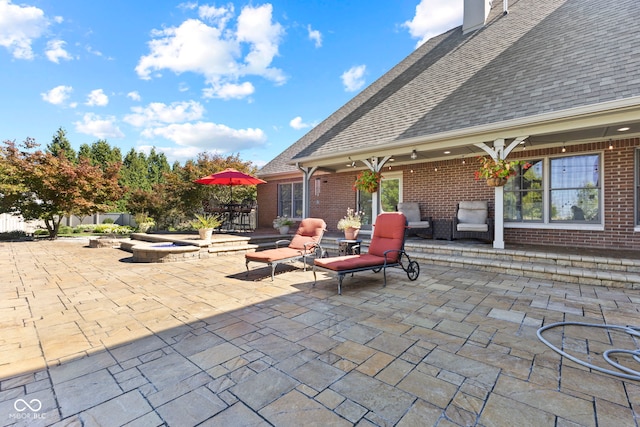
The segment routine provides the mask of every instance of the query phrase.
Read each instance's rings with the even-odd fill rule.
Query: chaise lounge
[[[297,260],[301,258],[305,264],[304,269],[306,272],[306,258],[321,255],[323,252],[320,245],[323,235],[326,230],[326,224],[324,220],[317,218],[307,218],[302,220],[292,240],[280,240],[275,243],[276,248],[264,250],[245,254],[245,262],[247,273],[249,272],[249,263],[254,262],[265,263],[271,267],[271,280],[274,281],[275,269],[279,263],[290,262]],[[281,245],[287,243],[288,246],[278,247]]]
[[[338,280],[338,294],[341,294],[342,282],[345,275],[368,270],[372,270],[376,273],[382,270],[384,277],[384,286],[386,286],[386,269],[390,267],[400,267],[405,271],[410,280],[416,280],[419,275],[419,266],[417,262],[411,260],[404,250],[407,222],[405,215],[399,212],[391,212],[378,215],[374,227],[374,231],[367,254],[360,254],[314,259],[313,271],[314,275],[314,287],[317,281],[316,270],[322,270],[337,274]]]

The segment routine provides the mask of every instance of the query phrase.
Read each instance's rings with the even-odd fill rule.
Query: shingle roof
[[[394,68],[265,166],[259,174],[264,175],[294,170],[288,163],[298,158],[348,151],[367,146],[382,146],[389,142],[550,112],[640,95],[640,8],[637,0],[620,0],[613,2],[598,0],[520,0],[511,2],[508,15],[503,16],[501,8],[494,7],[484,28],[465,35],[459,27],[425,43]]]

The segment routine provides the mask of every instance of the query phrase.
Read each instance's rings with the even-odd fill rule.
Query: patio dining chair
[[[271,280],[274,281],[275,271],[278,264],[286,262],[292,262],[301,258],[304,263],[304,271],[306,271],[307,261],[307,257],[317,257],[323,254],[321,243],[322,238],[326,229],[326,224],[324,220],[317,218],[307,218],[302,220],[295,234],[291,240],[278,240],[275,244],[275,248],[245,254],[245,263],[248,276],[250,262],[264,263],[271,267]],[[288,246],[280,246],[286,244]]]

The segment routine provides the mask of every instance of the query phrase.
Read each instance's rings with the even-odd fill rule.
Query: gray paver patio
[[[383,288],[381,274],[366,272],[345,279],[342,297],[336,294],[336,279],[322,274],[315,288],[312,273],[288,269],[271,282],[268,269],[256,268],[245,278],[243,256],[234,255],[170,264],[133,264],[128,253],[112,248],[90,249],[83,240],[0,243],[0,425],[247,426],[372,426],[500,426],[521,425],[544,426],[576,425],[587,426],[640,425],[640,381],[626,380],[591,370],[559,356],[537,339],[536,332],[541,325],[563,320],[640,326],[640,291],[589,286],[423,264],[418,280],[410,283],[401,269],[389,272],[387,288]],[[570,327],[547,331],[546,338],[597,364],[601,352],[613,347],[635,349],[639,341],[621,332]],[[640,365],[626,358],[627,366],[640,370]]]

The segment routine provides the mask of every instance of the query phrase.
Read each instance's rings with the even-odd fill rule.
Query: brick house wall
[[[602,152],[604,175],[603,203],[604,231],[539,228],[531,229],[505,228],[504,237],[506,243],[523,243],[567,246],[640,249],[640,233],[634,233],[634,178],[635,150],[640,147],[640,138],[613,141],[614,150],[608,150],[610,142],[605,141],[569,146],[566,153],[561,152],[562,147],[536,150],[533,146],[523,151],[518,148],[510,155],[510,159],[538,158],[551,156]],[[494,190],[483,181],[475,181],[474,173],[478,165],[475,155],[464,159],[454,159],[393,167],[392,172],[403,171],[403,202],[419,202],[422,216],[437,219],[448,219],[454,216],[457,203],[462,200],[489,200],[490,215],[494,214]],[[351,186],[359,171],[343,173],[312,176],[312,180],[320,179],[320,194],[314,194],[315,182],[311,183],[310,211],[311,216],[324,218],[330,231],[335,231],[337,222],[345,213],[347,207],[355,207],[356,195]],[[277,184],[294,181],[290,179],[281,181],[273,180],[258,187],[259,226],[270,227],[277,213]]]

